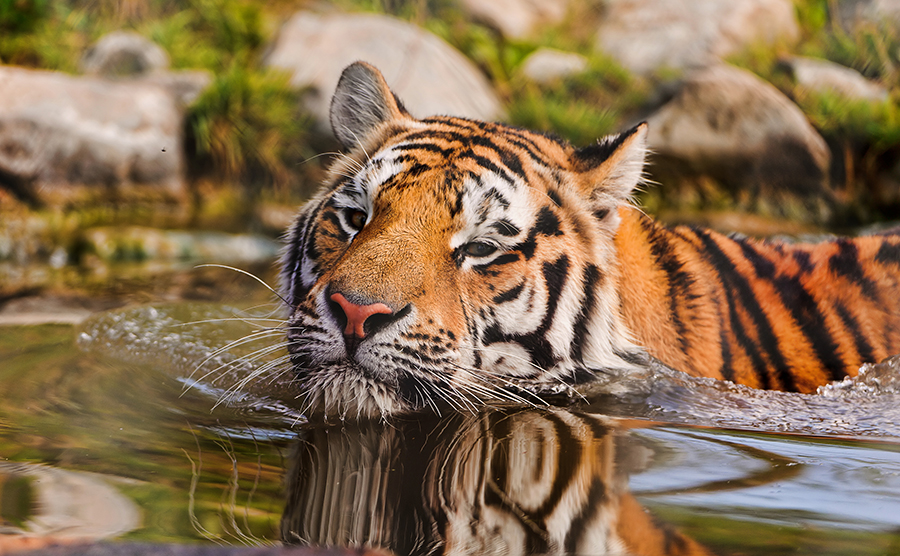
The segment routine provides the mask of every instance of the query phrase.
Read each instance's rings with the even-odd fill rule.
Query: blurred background
[[[328,127],[328,102],[342,68],[359,58],[377,65],[415,117],[446,114],[501,121],[553,133],[581,146],[645,120],[651,125],[649,183],[636,198],[646,211],[669,223],[687,222],[760,235],[855,231],[900,217],[900,97],[898,91],[900,0],[342,0],[313,2],[296,0],[0,0],[0,322],[78,321],[91,312],[133,300],[241,298],[258,285],[218,269],[193,269],[197,263],[222,263],[248,270],[273,283],[278,239],[300,204],[314,193],[337,146]]]

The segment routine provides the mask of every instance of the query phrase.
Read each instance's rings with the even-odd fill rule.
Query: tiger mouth
[[[312,362],[305,353],[292,354],[293,369],[300,390],[306,398],[304,412],[314,415],[323,414],[327,417],[379,418],[386,421],[389,416],[432,411],[438,414],[457,411],[474,411],[488,403],[497,404],[508,404],[537,407],[551,404],[564,405],[572,400],[568,390],[555,388],[541,389],[535,385],[515,384],[510,381],[477,391],[451,386],[446,376],[429,376],[424,372],[417,373],[400,369],[385,371],[371,368],[349,358],[318,364]]]
[[[445,404],[447,385],[443,382],[402,370],[380,371],[361,364],[347,357],[334,361],[317,364],[312,362],[310,357],[303,353],[293,353],[291,357],[295,379],[306,398],[306,411],[313,414],[321,413],[343,417],[350,415],[357,417],[372,417],[415,412],[431,407],[437,409]]]

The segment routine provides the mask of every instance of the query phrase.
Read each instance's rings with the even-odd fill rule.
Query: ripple
[[[305,421],[282,343],[285,338],[278,319],[263,310],[246,311],[223,305],[181,303],[139,307],[99,314],[86,321],[79,332],[78,345],[85,350],[130,363],[153,366],[216,401],[249,413],[263,411],[280,415],[292,423]],[[622,375],[610,374],[583,391],[585,410],[672,423],[793,434],[900,439],[900,355],[881,363],[862,365],[858,376],[821,387],[815,395],[760,390],[713,379],[695,378],[656,362],[639,372]]]

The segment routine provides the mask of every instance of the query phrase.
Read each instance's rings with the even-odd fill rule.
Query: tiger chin
[[[856,372],[860,365],[900,352],[900,236],[890,235],[843,239],[816,245],[767,242],[687,227],[666,228],[644,215],[629,202],[645,168],[646,123],[581,149],[545,135],[502,124],[451,117],[413,118],[373,66],[358,61],[344,70],[331,103],[332,130],[346,150],[334,163],[319,194],[303,207],[289,232],[281,261],[281,294],[292,310],[287,323],[289,353],[310,412],[343,417],[381,417],[428,408],[467,410],[483,404],[536,403],[546,396],[565,395],[600,377],[643,371],[652,358],[694,376],[729,380],[754,387],[806,392]]]

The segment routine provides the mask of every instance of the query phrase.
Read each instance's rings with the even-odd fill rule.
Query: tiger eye
[[[481,242],[473,242],[465,245],[465,251],[466,255],[474,257],[485,257],[493,253],[497,250],[497,247],[489,243]]]
[[[351,212],[348,217],[348,221],[351,227],[358,231],[362,229],[365,225],[367,217],[366,213],[361,211],[356,210]]]

